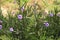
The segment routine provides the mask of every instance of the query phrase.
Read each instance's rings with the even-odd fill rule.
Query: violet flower
[[[22,13],[24,10],[24,5],[21,9]]]
[[[43,24],[47,27],[50,25],[48,24],[50,23],[46,22]]]
[[[48,15],[51,17],[55,16],[51,13]]]
[[[0,29],[2,29],[2,25],[0,25]]]
[[[22,15],[18,15],[18,19],[21,20],[22,19]]]
[[[11,32],[15,30],[11,27],[10,30]]]
[[[0,25],[2,25],[2,21],[0,19]]]

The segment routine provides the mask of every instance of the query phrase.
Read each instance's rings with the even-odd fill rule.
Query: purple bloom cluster
[[[50,23],[46,22],[43,24],[47,27],[50,25],[48,24]]]
[[[10,30],[11,32],[15,30],[11,27]]]
[[[2,25],[0,25],[0,29],[2,29]]]
[[[22,13],[24,10],[24,5],[21,9]]]
[[[22,15],[18,15],[18,19],[21,20],[22,19]]]
[[[0,20],[0,29],[2,29],[2,20]]]
[[[55,16],[51,13],[48,15],[51,17]]]
[[[2,25],[2,21],[0,19],[0,25]]]

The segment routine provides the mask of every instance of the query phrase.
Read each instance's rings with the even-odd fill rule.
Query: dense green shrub
[[[23,7],[18,6],[21,7],[19,9],[19,13],[17,13],[13,18],[14,11],[12,15],[11,16],[11,12],[8,12],[8,17],[6,18],[2,15],[2,11],[0,9],[0,39],[7,40],[59,40],[60,34],[60,13],[58,12],[60,12],[57,7],[58,6],[54,6],[53,10],[49,10],[48,15],[47,13],[48,12],[44,12],[44,11],[45,10],[41,8],[38,13],[37,11],[37,7],[36,9],[37,4],[32,5],[34,6],[30,6],[26,9],[25,10],[26,5],[21,6]],[[2,38],[7,37],[5,38],[10,38],[8,39],[4,39]],[[21,5],[19,3],[17,4]],[[46,13],[44,14],[43,16],[43,13]],[[19,2],[21,1],[17,1]],[[33,9],[33,7],[34,7],[34,8]],[[46,14],[47,14],[47,15],[45,15]],[[4,36],[4,37],[3,37],[3,36]]]

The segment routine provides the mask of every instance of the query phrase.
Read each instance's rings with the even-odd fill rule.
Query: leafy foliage
[[[47,12],[44,11],[44,9],[39,9],[39,12],[37,11],[38,8],[35,7],[38,6],[36,3],[33,6],[27,7],[27,9],[25,9],[26,8],[26,4],[25,5],[23,5],[25,2],[27,2],[28,0],[25,0],[23,1],[23,0],[17,0],[18,3],[19,4],[19,8],[20,8],[19,10],[19,13],[16,14],[15,16],[13,17],[13,14],[11,14],[11,12],[8,12],[8,17],[7,18],[2,15],[2,12],[0,8],[0,19],[2,21],[2,23],[0,23],[0,25],[2,25],[2,29],[0,29],[0,38],[1,40],[59,40],[60,39],[60,13],[57,13],[60,12],[58,8],[59,6],[57,6],[56,4],[55,5],[53,5],[53,7],[52,7],[52,5],[49,5],[49,7],[45,7],[50,10],[49,11],[47,10],[48,11],[48,15]],[[20,2],[24,2],[22,5],[20,5]],[[11,31],[12,29],[10,30],[11,27],[13,28],[13,31]],[[18,15],[22,15],[22,16],[19,16],[19,18],[18,18]],[[50,14],[53,14],[53,16],[51,16]],[[45,15],[42,14],[45,13]],[[24,7],[24,8],[22,8],[22,7]],[[21,10],[21,8],[23,9]],[[19,19],[20,17],[21,19]],[[52,8],[54,8],[52,9]],[[24,10],[22,11],[22,10]],[[47,26],[47,25],[49,25]],[[23,6],[22,5],[23,5]],[[20,7],[21,6],[21,7]],[[52,8],[51,8],[52,7]],[[51,8],[51,9],[50,8]],[[22,17],[22,18],[21,17]],[[48,23],[48,24],[47,23]]]

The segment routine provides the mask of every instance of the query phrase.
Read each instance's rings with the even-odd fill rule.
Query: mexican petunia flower
[[[18,19],[22,20],[20,19],[22,19],[22,15],[18,15]]]
[[[48,15],[51,17],[53,17],[53,14],[51,13]]]
[[[11,32],[15,30],[11,27],[10,30]]]
[[[46,22],[43,24],[47,27],[50,25],[48,24],[50,23]]]
[[[0,29],[2,29],[2,25],[0,25]]]
[[[0,19],[0,25],[2,25],[2,21]]]
[[[21,9],[22,13],[24,10],[24,5]]]

